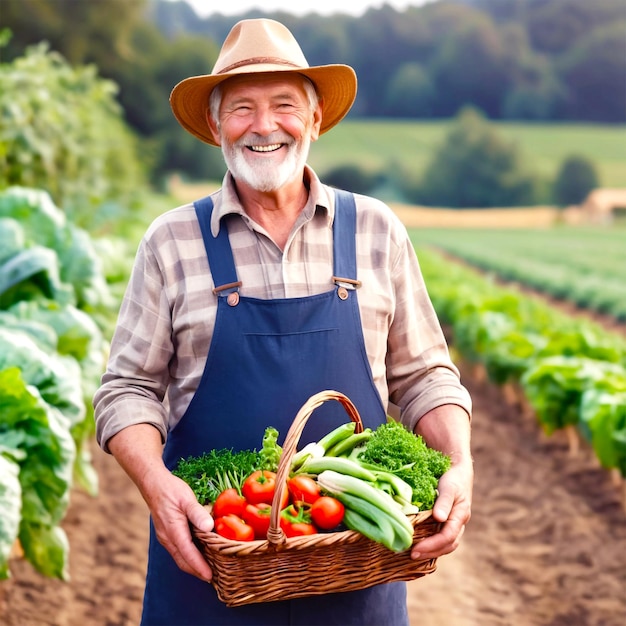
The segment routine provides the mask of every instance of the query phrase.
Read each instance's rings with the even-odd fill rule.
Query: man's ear
[[[321,125],[322,121],[323,101],[321,98],[313,114],[313,122],[311,130],[311,141],[316,141],[319,137],[320,133],[319,132]]]
[[[210,113],[210,109],[206,109],[206,117],[207,123],[212,134],[215,142],[218,146],[221,146],[221,142],[219,130],[217,122],[213,119]]]

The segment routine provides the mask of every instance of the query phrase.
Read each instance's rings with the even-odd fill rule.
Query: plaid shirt
[[[162,214],[152,223],[140,244],[111,345],[108,366],[94,400],[98,442],[105,450],[108,439],[125,427],[139,423],[152,423],[161,433],[163,440],[184,414],[202,377],[212,336],[217,307],[204,244],[192,203]],[[460,382],[458,370],[451,362],[445,340],[427,292],[412,245],[402,224],[388,206],[372,198],[357,195],[357,234],[358,300],[366,349],[375,384],[385,407],[391,402],[401,408],[401,419],[411,430],[423,414],[442,404],[456,404],[471,412],[470,396]],[[310,186],[309,200],[299,216],[282,252],[263,230],[248,217],[241,206],[230,173],[225,176],[222,188],[212,195],[215,206],[210,227],[215,235],[226,220],[239,279],[242,283],[240,295],[264,299],[301,297],[323,293],[333,288],[332,226],[334,214],[334,193],[307,167],[305,174]]]

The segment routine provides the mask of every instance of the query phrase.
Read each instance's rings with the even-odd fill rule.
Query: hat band
[[[298,69],[307,69],[302,67],[284,59],[271,57],[257,57],[243,60],[223,68],[216,73],[217,75],[227,73],[244,66],[251,65],[259,65],[263,64],[282,65],[289,66]]]

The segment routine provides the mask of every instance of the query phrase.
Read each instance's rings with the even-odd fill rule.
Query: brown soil
[[[567,439],[559,433],[549,438],[540,433],[534,418],[506,399],[500,390],[468,374],[463,377],[474,398],[473,447],[476,471],[473,516],[459,550],[438,560],[437,572],[408,584],[411,626],[620,626],[626,622],[626,516],[621,484],[617,484],[609,473],[599,468],[590,449],[584,444],[576,456],[571,454]],[[22,558],[11,560],[12,579],[0,583],[0,621],[7,626],[121,626],[137,624],[140,616],[148,529],[147,509],[134,487],[112,458],[94,449],[94,463],[101,480],[100,494],[95,499],[79,491],[73,493],[69,512],[63,524],[70,538],[70,583],[43,578]]]
[[[473,444],[476,472],[474,512],[459,550],[438,560],[437,572],[408,584],[411,626],[617,626],[626,623],[626,518],[619,488],[606,471],[599,468],[591,451],[584,445],[576,456],[571,456],[566,439],[558,434],[548,438],[538,431],[535,420],[507,401],[500,391],[467,375],[466,380],[475,401]],[[93,498],[81,492],[73,493],[70,510],[63,524],[70,538],[70,583],[43,578],[26,561],[18,558],[11,561],[12,579],[0,583],[0,615],[5,626],[90,626],[138,624],[140,614],[147,538],[147,509],[134,487],[112,458],[96,450],[93,459],[101,480],[100,496]]]

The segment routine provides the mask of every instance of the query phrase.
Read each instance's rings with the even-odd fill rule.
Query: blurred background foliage
[[[0,25],[4,28],[2,118],[0,138],[9,183],[21,182],[7,149],[7,133],[22,131],[21,142],[68,140],[61,153],[55,150],[56,169],[90,165],[107,174],[105,187],[73,191],[72,206],[90,194],[99,201],[141,185],[143,177],[161,191],[173,171],[193,180],[219,180],[225,171],[221,155],[181,130],[170,111],[168,97],[173,85],[187,76],[210,73],[221,43],[234,23],[241,18],[265,16],[280,20],[293,31],[311,65],[339,62],[353,65],[359,77],[359,93],[349,119],[441,120],[454,118],[458,121],[438,150],[424,180],[404,179],[390,169],[372,172],[344,163],[335,171],[321,172],[332,181],[367,192],[393,186],[405,201],[452,206],[487,206],[546,202],[552,192],[525,172],[515,145],[503,141],[489,125],[489,121],[549,122],[626,123],[626,14],[623,0],[440,0],[399,11],[386,4],[357,18],[339,13],[330,17],[253,11],[237,16],[199,17],[186,2],[158,0],[1,0]],[[456,180],[477,175],[475,189],[456,190],[459,197],[450,196],[450,167]],[[51,192],[61,205],[68,207],[70,179],[62,179]],[[21,92],[46,91],[50,107],[33,97],[29,103],[18,102]],[[29,176],[36,177],[37,167],[53,167],[41,148]],[[37,84],[24,85],[23,66],[29,63]],[[62,107],[75,106],[73,120]],[[77,104],[78,92],[85,96],[84,105]],[[85,177],[98,181],[87,166]],[[99,161],[89,153],[98,147]],[[57,80],[58,89],[48,83]]]

